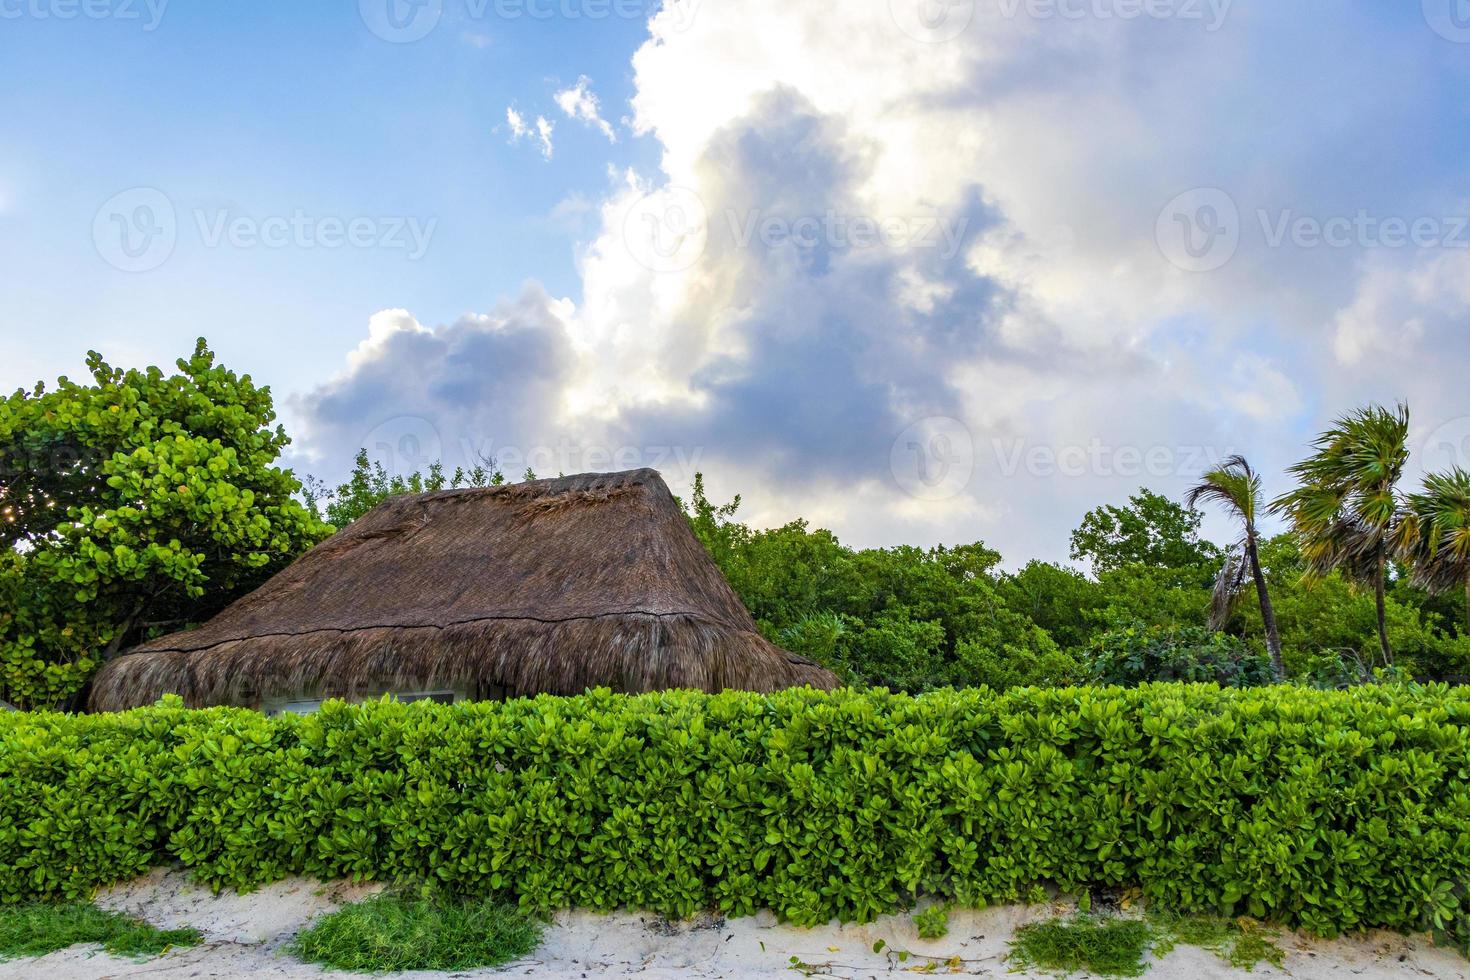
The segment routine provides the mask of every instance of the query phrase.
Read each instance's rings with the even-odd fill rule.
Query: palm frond
[[[1214,631],[1222,630],[1233,615],[1241,598],[1248,568],[1243,552],[1232,551],[1226,557],[1216,578],[1212,592],[1209,610],[1209,628]]]
[[[1404,521],[1406,528],[1399,538],[1400,554],[1412,567],[1412,583],[1418,587],[1438,593],[1461,589],[1470,578],[1470,473],[1458,467],[1446,473],[1432,474],[1425,478],[1421,492],[1409,496]]]

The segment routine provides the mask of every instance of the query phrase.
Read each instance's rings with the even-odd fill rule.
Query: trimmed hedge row
[[[870,918],[930,893],[972,905],[1026,896],[1034,886],[1139,886],[1149,901],[1181,911],[1256,915],[1330,934],[1360,925],[1412,930],[1438,925],[1463,940],[1470,910],[1470,694],[1442,686],[1321,692],[1286,687],[1246,690],[1165,684],[1126,688],[939,691],[915,698],[879,692],[619,696],[606,692],[467,705],[330,703],[316,716],[270,718],[241,709],[184,710],[175,703],[114,715],[8,714],[0,718],[0,901],[77,896],[159,864],[178,861],[212,884],[247,887],[300,872],[324,878],[435,878],[457,890],[513,896],[527,909],[640,907],[682,917],[708,907],[736,916],[767,906],[797,923]]]

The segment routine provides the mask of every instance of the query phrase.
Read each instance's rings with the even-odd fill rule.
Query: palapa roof
[[[693,532],[658,472],[642,469],[620,473],[588,474],[488,488],[450,490],[389,499],[198,628],[149,641],[102,667],[89,693],[91,710],[123,710],[176,692],[190,705],[236,704],[257,707],[275,698],[372,695],[379,692],[455,689],[476,697],[579,693],[593,686],[633,693],[670,688],[772,690],[807,684],[828,689],[838,682],[830,672],[767,641]]]

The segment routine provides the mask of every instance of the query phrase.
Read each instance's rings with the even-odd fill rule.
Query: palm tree
[[[1285,681],[1285,672],[1278,627],[1259,557],[1256,518],[1261,509],[1261,480],[1243,456],[1233,455],[1203,476],[1200,483],[1189,489],[1185,499],[1188,507],[1193,510],[1201,500],[1219,503],[1244,527],[1238,550],[1229,551],[1216,581],[1211,604],[1210,627],[1215,630],[1222,630],[1244,593],[1243,586],[1247,572],[1253,580],[1266,632],[1267,642],[1277,681]]]
[[[1409,421],[1408,405],[1400,403],[1393,412],[1376,405],[1343,416],[1313,442],[1316,453],[1289,469],[1299,478],[1302,485],[1273,502],[1272,511],[1287,515],[1300,539],[1301,550],[1310,577],[1324,577],[1336,569],[1355,582],[1374,585],[1378,633],[1384,664],[1392,664],[1392,653],[1387,635],[1384,592],[1390,558],[1398,546],[1400,503],[1396,488],[1408,455],[1406,444]]]
[[[1401,555],[1412,568],[1412,584],[1438,595],[1461,588],[1465,596],[1467,628],[1470,628],[1470,472],[1458,467],[1447,473],[1426,476],[1421,493],[1410,495],[1400,531]]]

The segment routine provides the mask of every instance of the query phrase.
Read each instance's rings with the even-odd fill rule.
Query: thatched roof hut
[[[772,690],[793,686],[835,687],[833,674],[768,642],[691,530],[659,473],[646,469],[398,497],[385,502],[197,629],[157,638],[106,664],[89,692],[91,710],[123,710],[176,692],[191,706],[231,704],[274,710],[305,710],[327,697],[366,698],[389,692],[409,697],[486,698],[542,693],[574,694],[598,685],[629,693],[671,688]]]

